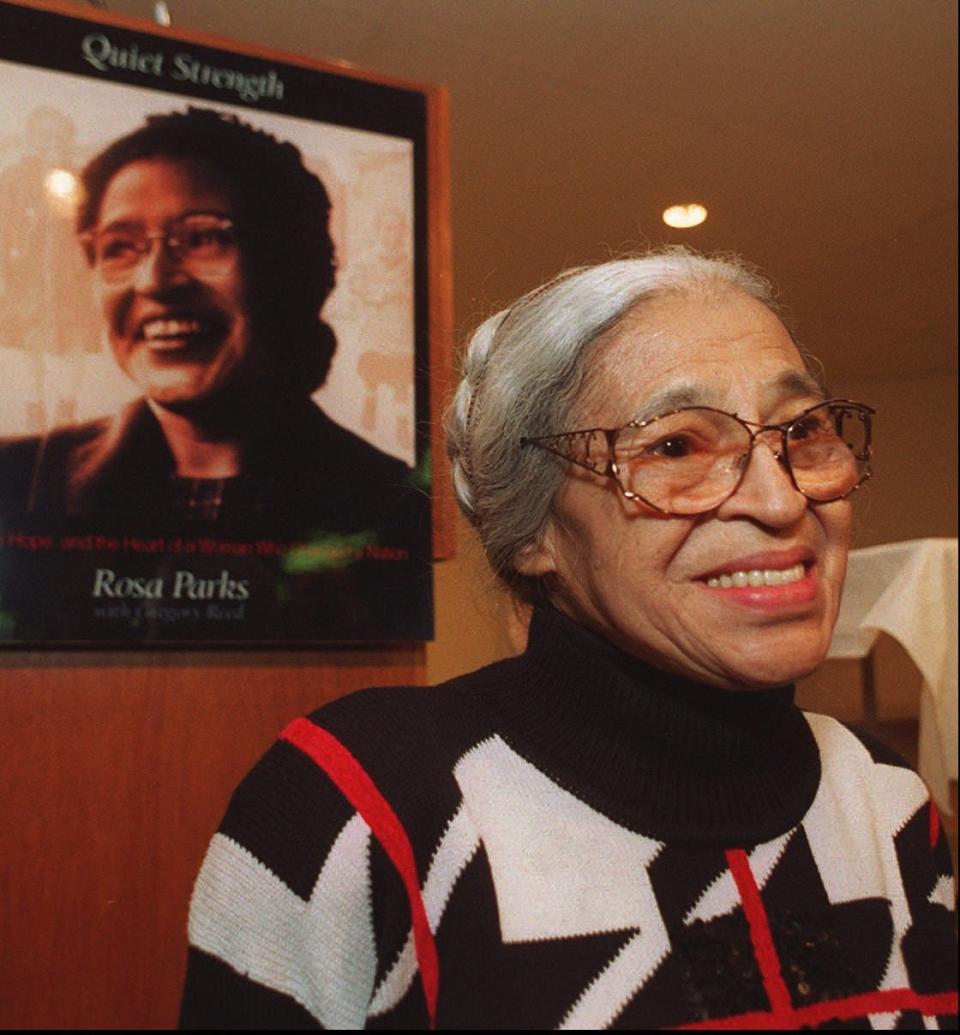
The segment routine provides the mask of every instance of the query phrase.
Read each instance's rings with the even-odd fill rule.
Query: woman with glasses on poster
[[[336,262],[329,228],[331,204],[323,182],[304,165],[298,148],[240,120],[205,108],[149,116],[145,124],[108,145],[83,169],[77,222],[80,242],[93,273],[94,291],[111,352],[119,368],[139,387],[141,397],[114,416],[0,444],[0,519],[58,522],[104,531],[208,532],[245,537],[298,537],[319,530],[347,532],[380,528],[394,503],[398,525],[412,485],[411,470],[329,419],[310,397],[328,375],[337,342],[320,313],[335,284]],[[414,523],[424,518],[424,504],[406,505]]]
[[[95,300],[112,358],[140,395],[110,415],[0,442],[0,532],[20,543],[66,543],[70,553],[20,551],[3,569],[6,635],[33,640],[52,628],[67,639],[81,639],[402,640],[430,634],[430,505],[423,473],[384,453],[330,418],[311,397],[327,378],[338,342],[321,312],[334,286],[336,268],[328,192],[294,146],[231,116],[203,108],[156,115],[94,156],[82,173],[77,222],[79,240],[91,269]],[[173,603],[145,613],[125,611],[126,598]],[[195,600],[227,601],[231,607],[189,610]]]
[[[938,1027],[956,1023],[952,869],[937,814],[921,781],[892,753],[832,720],[797,709],[793,684],[824,660],[842,590],[855,492],[870,477],[872,408],[828,395],[778,315],[768,282],[738,262],[672,249],[565,273],[482,324],[470,343],[447,429],[457,495],[499,577],[533,611],[526,652],[434,689],[364,691],[292,724],[237,791],[197,881],[190,920],[191,952],[182,1019],[185,1026],[529,1028],[657,1028]]]

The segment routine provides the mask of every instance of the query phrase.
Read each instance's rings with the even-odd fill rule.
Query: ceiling
[[[461,333],[494,308],[566,266],[665,241],[684,241],[704,250],[735,250],[760,266],[778,284],[806,345],[824,359],[830,378],[845,381],[956,370],[957,170],[957,8],[955,0],[182,0],[167,0],[174,25],[312,57],[340,59],[393,76],[449,87],[456,321]],[[711,216],[700,229],[672,232],[659,219],[664,206],[689,199],[706,203]],[[153,0],[102,0],[112,12],[151,17]]]

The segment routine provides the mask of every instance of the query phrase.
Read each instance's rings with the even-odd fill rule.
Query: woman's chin
[[[731,686],[735,688],[752,689],[763,689],[795,683],[815,670],[824,660],[829,643],[825,646],[818,643],[804,647],[775,649],[754,654],[742,655],[727,660],[723,668]]]

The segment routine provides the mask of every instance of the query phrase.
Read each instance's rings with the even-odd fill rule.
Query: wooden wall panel
[[[420,645],[379,650],[231,654],[175,653],[134,655],[82,652],[0,653],[0,1027],[108,1027],[157,1028],[175,1025],[185,957],[187,901],[207,843],[218,824],[233,787],[290,719],[364,685],[424,682],[424,650]]]

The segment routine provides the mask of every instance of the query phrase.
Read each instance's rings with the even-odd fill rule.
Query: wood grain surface
[[[175,1025],[186,952],[186,919],[190,893],[208,841],[217,827],[232,789],[289,720],[363,685],[424,682],[424,648],[413,646],[378,650],[216,654],[184,653],[14,652],[0,656],[0,1028],[161,1028]]]

